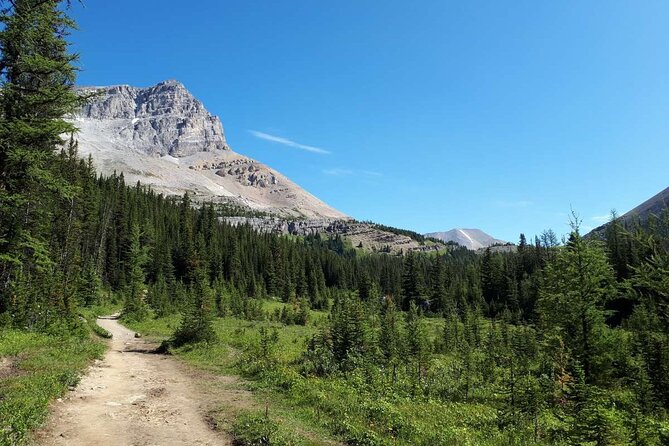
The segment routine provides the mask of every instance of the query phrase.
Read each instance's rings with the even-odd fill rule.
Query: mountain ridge
[[[476,228],[466,229],[468,228],[453,228],[453,229],[446,231],[426,233],[425,236],[448,242],[454,242],[471,250],[476,250],[499,244],[507,244],[507,242],[493,237],[481,230]]]
[[[620,221],[625,224],[635,221],[645,224],[651,216],[659,217],[666,209],[669,209],[669,187],[668,187],[643,202],[619,217]],[[602,233],[609,223],[608,222],[592,230],[589,234],[597,234]]]
[[[103,173],[123,172],[129,182],[139,181],[166,195],[182,195],[189,191],[197,201],[231,202],[254,210],[292,218],[349,218],[345,214],[333,208],[305,190],[271,167],[233,151],[228,145],[220,118],[209,113],[202,102],[193,96],[180,81],[168,80],[149,87],[135,87],[127,85],[116,85],[104,87],[77,87],[78,92],[92,97],[72,119],[79,130],[77,137],[81,156],[91,155],[96,166]]]

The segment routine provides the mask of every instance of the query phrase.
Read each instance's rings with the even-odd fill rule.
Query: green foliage
[[[25,441],[30,430],[39,426],[46,417],[51,399],[61,395],[69,387],[77,384],[80,371],[86,367],[91,359],[101,357],[105,346],[86,337],[58,336],[9,330],[0,330],[0,370],[3,374],[0,380],[0,445],[17,445]]]
[[[240,446],[298,446],[308,444],[282,427],[280,423],[273,420],[266,413],[256,412],[246,412],[239,415],[233,426],[232,431],[234,438],[234,444]]]
[[[67,216],[75,207],[76,188],[59,168],[64,160],[72,160],[75,149],[72,144],[66,153],[61,135],[73,133],[75,127],[63,118],[82,102],[73,91],[76,56],[69,53],[65,37],[74,25],[57,1],[19,0],[0,11],[0,57],[2,93],[0,97],[0,285],[0,313],[8,311],[14,316],[16,325],[43,328],[73,309],[71,280],[76,272],[72,258],[66,255],[78,228]],[[61,218],[66,231],[54,231],[55,227],[49,224],[54,218]],[[31,287],[51,290],[46,294],[32,293]],[[51,311],[43,311],[47,302]],[[61,280],[69,286],[58,286]],[[63,149],[59,158],[56,151]],[[61,242],[54,246],[53,239]]]
[[[212,326],[213,314],[213,293],[209,285],[206,273],[202,266],[196,266],[194,273],[194,280],[191,286],[191,300],[186,310],[180,327],[175,331],[172,342],[176,347],[186,344],[192,344],[200,342],[214,342],[217,338]]]
[[[76,142],[61,140],[75,129],[63,118],[83,102],[73,91],[76,57],[68,53],[67,35],[73,25],[60,1],[17,0],[0,12],[0,82],[0,328],[0,357],[11,360],[11,375],[0,382],[0,437],[5,444],[19,443],[43,418],[49,401],[77,380],[77,372],[103,348],[88,338],[89,330],[77,318],[82,313],[92,331],[106,336],[94,323],[98,305],[110,305],[115,296],[124,296],[124,320],[142,333],[171,338],[177,355],[212,372],[239,372],[280,402],[292,416],[355,445],[510,444],[668,444],[669,395],[669,215],[628,227],[615,218],[605,232],[605,243],[579,236],[577,224],[565,247],[549,229],[531,243],[521,234],[517,252],[485,252],[482,256],[457,247],[435,256],[413,253],[403,256],[356,252],[340,236],[294,238],[255,233],[249,226],[231,227],[217,218],[236,210],[203,203],[197,210],[187,194],[180,200],[159,196],[143,185],[127,186],[123,174],[97,178],[91,161],[78,160]],[[282,420],[251,413],[240,418],[234,429],[240,444],[300,444],[281,427]],[[415,233],[394,230],[422,241]]]
[[[307,299],[302,299],[299,303],[294,300],[287,305],[280,306],[275,308],[271,316],[273,320],[282,322],[283,324],[290,325],[307,325],[310,317],[310,311],[309,304]]]
[[[125,320],[141,320],[147,317],[148,313],[148,308],[146,302],[146,296],[148,291],[145,287],[145,275],[143,267],[147,260],[146,250],[140,245],[140,231],[139,226],[133,225],[131,233],[129,252],[129,276],[125,299],[125,303],[122,315]]]
[[[595,241],[583,239],[575,229],[566,247],[557,254],[546,267],[544,284],[539,302],[539,312],[545,330],[557,332],[572,349],[574,359],[582,364],[586,382],[596,382],[605,377],[604,348],[604,339],[606,330],[605,319],[605,304],[613,295],[615,283],[613,269],[608,262],[604,249]]]

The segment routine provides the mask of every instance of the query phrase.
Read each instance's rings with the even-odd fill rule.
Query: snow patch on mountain
[[[470,229],[456,228],[448,231],[440,232],[435,232],[424,234],[426,237],[430,237],[447,242],[454,242],[471,250],[476,250],[495,245],[502,245],[507,244],[507,242],[493,237],[478,229]]]

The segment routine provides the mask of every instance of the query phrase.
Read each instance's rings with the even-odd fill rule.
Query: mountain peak
[[[128,86],[88,87],[79,89],[88,93],[96,93],[74,118],[78,133],[80,154],[84,156],[90,154],[101,173],[123,172],[128,182],[140,181],[167,195],[181,195],[187,191],[200,201],[232,202],[243,207],[276,215],[296,217],[342,218],[346,216],[316,198],[270,167],[232,151],[227,144],[220,119],[207,111],[204,105],[189,92],[183,84],[175,80],[166,80],[153,86],[142,88]]]
[[[175,86],[185,88],[184,84],[179,81],[175,79],[168,79],[158,83],[156,86]]]
[[[125,86],[97,87],[86,88],[86,92],[95,91],[100,95],[83,107],[78,117],[85,120],[103,121],[107,124],[99,129],[109,136],[117,138],[121,136],[132,149],[154,155],[180,157],[189,156],[195,153],[229,149],[220,119],[207,111],[202,103],[193,96],[178,80],[168,80],[151,87],[143,88]]]
[[[499,244],[506,244],[507,242],[495,238],[489,235],[480,229],[455,228],[448,231],[440,232],[436,232],[425,234],[425,236],[435,238],[447,242],[454,242],[471,250],[476,250]]]
[[[633,209],[620,216],[620,220],[624,223],[630,223],[636,221],[645,224],[652,216],[659,217],[669,208],[669,186],[652,197],[637,206]],[[604,224],[592,230],[590,234],[601,234],[609,223]]]

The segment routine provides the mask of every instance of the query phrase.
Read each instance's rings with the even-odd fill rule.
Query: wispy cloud
[[[353,175],[367,177],[379,178],[384,175],[380,172],[368,170],[356,170],[348,168],[332,168],[328,169],[323,169],[322,172],[327,175],[334,176],[351,176]]]
[[[502,208],[525,208],[530,206],[533,205],[533,201],[521,200],[515,201],[501,200],[497,200],[495,203],[496,206]]]
[[[610,215],[606,214],[608,215],[595,216],[591,217],[591,220],[598,223],[607,223],[610,219]]]
[[[257,138],[268,141],[284,145],[290,147],[314,153],[321,154],[330,154],[331,152],[322,148],[314,146],[302,144],[283,137],[277,136],[254,130],[249,130],[249,134],[250,133]]]
[[[327,175],[334,176],[347,176],[355,174],[352,170],[348,169],[334,168],[330,168],[332,169],[324,169],[322,172]]]

